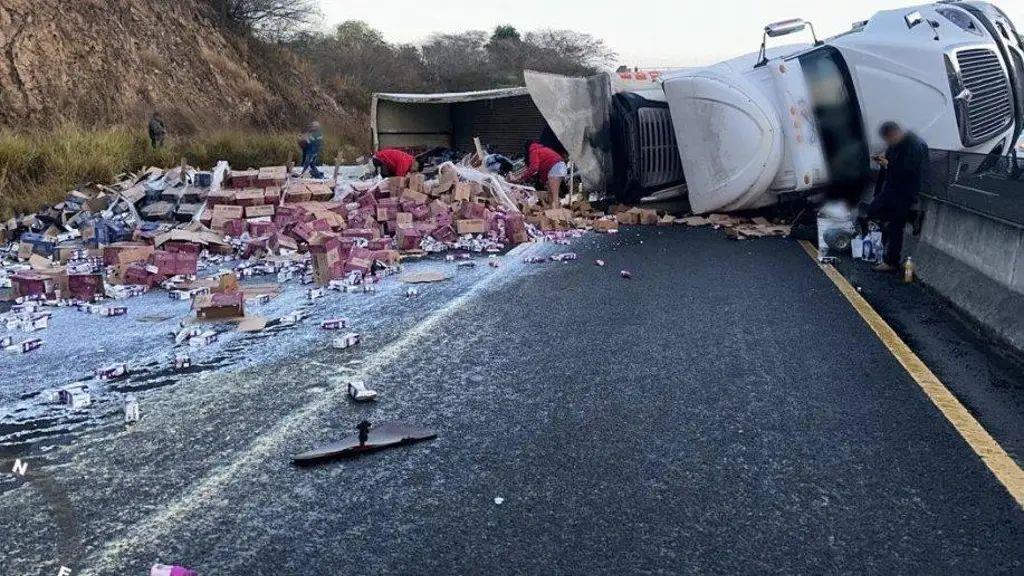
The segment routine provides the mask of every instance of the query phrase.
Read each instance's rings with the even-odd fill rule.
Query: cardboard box
[[[460,214],[463,219],[481,219],[485,217],[486,209],[484,204],[477,202],[470,201],[463,203],[460,210]]]
[[[429,201],[429,197],[426,194],[409,189],[404,189],[400,197],[403,202],[408,201],[417,204],[425,204]]]
[[[616,220],[621,224],[626,225],[637,225],[640,221],[640,216],[639,211],[628,210],[626,211],[615,213]]]
[[[310,197],[312,201],[318,201],[323,202],[330,201],[334,196],[334,192],[327,184],[321,183],[311,183],[307,185],[307,189],[310,193]]]
[[[462,201],[467,201],[471,198],[472,188],[469,182],[458,182],[455,186],[453,196],[453,200],[457,202]]]
[[[640,224],[645,225],[657,225],[659,222],[659,218],[656,210],[644,209],[640,209],[639,212],[640,212],[639,216]]]
[[[71,298],[86,300],[90,300],[95,296],[104,294],[104,279],[102,274],[76,274],[68,276],[69,294]]]
[[[572,221],[573,214],[570,210],[560,208],[558,209],[550,209],[543,212],[544,216],[553,222],[561,224],[566,224]]]
[[[154,250],[153,246],[147,244],[120,242],[106,246],[103,251],[104,264],[110,266],[125,266],[133,262],[143,262],[147,261]]]
[[[482,234],[486,232],[487,228],[486,221],[482,219],[463,219],[456,221],[456,230],[459,235],[474,234]]]
[[[241,318],[245,316],[244,307],[244,295],[240,292],[219,292],[210,294],[200,295],[195,298],[193,305],[197,318],[206,319],[228,319]]]
[[[412,226],[414,218],[412,213],[404,212],[397,213],[395,218],[398,228]]]
[[[179,252],[175,253],[171,253],[174,257],[174,273],[177,275],[196,276],[198,268],[198,257],[196,254],[187,252]]]
[[[38,273],[26,271],[15,273],[11,278],[12,286],[15,297],[36,296],[44,296],[53,292],[53,283],[49,278]]]
[[[414,250],[418,249],[423,238],[423,233],[419,230],[410,226],[399,227],[395,236],[396,245],[399,250]]]
[[[235,194],[235,204],[245,207],[258,206],[265,203],[265,196],[263,191],[258,189],[247,189]]]
[[[306,202],[310,201],[312,195],[309,189],[303,184],[299,183],[295,183],[287,186],[284,190],[284,196],[285,202],[290,203]]]
[[[273,222],[259,221],[251,221],[248,226],[250,234],[255,237],[266,237],[275,235],[279,229],[277,224]]]
[[[217,205],[230,205],[235,203],[235,191],[227,189],[222,189],[215,191],[210,191],[207,195],[206,200],[208,205],[212,206]]]
[[[244,213],[246,218],[274,217],[275,213],[275,205],[253,205],[246,207]]]
[[[416,173],[408,176],[408,188],[416,192],[425,193],[425,175],[421,173]]]
[[[369,259],[352,257],[345,261],[343,270],[345,274],[352,272],[358,272],[364,275],[370,273],[372,267],[372,263]]]
[[[230,171],[228,175],[227,182],[228,185],[233,188],[250,188],[255,186],[259,176],[258,170],[241,170],[237,171]]]
[[[241,219],[244,215],[244,209],[242,206],[230,205],[214,205],[212,211],[213,216],[215,220],[219,218],[227,220],[234,219]]]

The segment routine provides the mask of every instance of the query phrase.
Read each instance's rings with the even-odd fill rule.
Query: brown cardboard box
[[[245,209],[245,218],[271,217],[275,215],[275,207],[272,205],[259,205],[255,206],[247,206]]]
[[[472,188],[469,182],[458,182],[455,187],[453,198],[454,201],[465,201],[469,200],[471,196]]]
[[[218,292],[210,294],[205,294],[196,297],[193,305],[197,318],[206,319],[231,319],[244,317],[244,295],[240,292]]]
[[[450,212],[451,208],[449,204],[441,200],[435,200],[429,204],[430,216],[436,216],[439,214],[446,214]]]
[[[425,189],[424,185],[425,181],[425,175],[418,173],[408,176],[408,188],[416,192],[425,193]]]
[[[553,221],[559,223],[569,223],[572,219],[572,212],[568,209],[549,209],[544,212],[544,216]]]
[[[235,194],[235,204],[246,207],[261,205],[265,203],[265,193],[260,189],[247,189]]]
[[[628,210],[627,211],[619,212],[614,215],[620,224],[627,225],[637,225],[640,221],[640,216],[638,211]]]
[[[472,219],[468,220],[456,220],[456,227],[458,235],[473,234],[483,234],[487,231],[486,221],[482,219]]]
[[[223,205],[230,205],[235,203],[235,191],[224,189],[215,191],[211,191],[207,194],[206,201],[211,206],[220,204]]]
[[[424,204],[428,202],[429,198],[426,194],[409,189],[405,189],[402,193],[400,198],[404,201],[410,201],[419,204]]]
[[[244,212],[244,208],[241,206],[227,205],[214,205],[212,212],[214,220],[221,219],[227,220],[234,219],[239,219],[243,218]]]
[[[321,183],[311,183],[306,185],[307,190],[310,192],[310,197],[312,201],[317,201],[324,202],[329,201],[334,197],[334,192],[327,184]]]
[[[405,227],[413,225],[413,214],[405,212],[399,212],[396,216],[396,223],[399,228]]]
[[[643,225],[657,225],[659,220],[658,215],[656,210],[644,209],[639,209],[639,215],[640,223]]]

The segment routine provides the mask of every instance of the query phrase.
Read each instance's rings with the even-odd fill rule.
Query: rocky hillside
[[[315,84],[315,75],[290,52],[235,35],[214,25],[201,0],[3,0],[0,4],[0,128],[39,128],[71,123],[85,127],[143,123],[154,110],[161,110],[172,130],[187,132],[200,128],[242,126],[292,127],[313,117],[329,121],[345,119],[345,112]]]

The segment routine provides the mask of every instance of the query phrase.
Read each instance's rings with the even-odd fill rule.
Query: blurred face
[[[897,144],[903,140],[905,134],[902,129],[897,129],[889,132],[883,137],[887,145],[892,146]]]

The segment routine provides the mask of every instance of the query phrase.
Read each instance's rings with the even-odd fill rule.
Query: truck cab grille
[[[965,103],[966,109],[966,126],[961,127],[967,146],[979,144],[1007,129],[1013,121],[1013,108],[1008,77],[997,54],[991,49],[978,48],[959,51],[956,55],[963,87],[969,91],[970,96]]]
[[[675,183],[683,179],[683,170],[670,113],[667,108],[640,108],[637,115],[638,147],[633,151],[635,166],[639,167],[641,185],[646,188]]]

